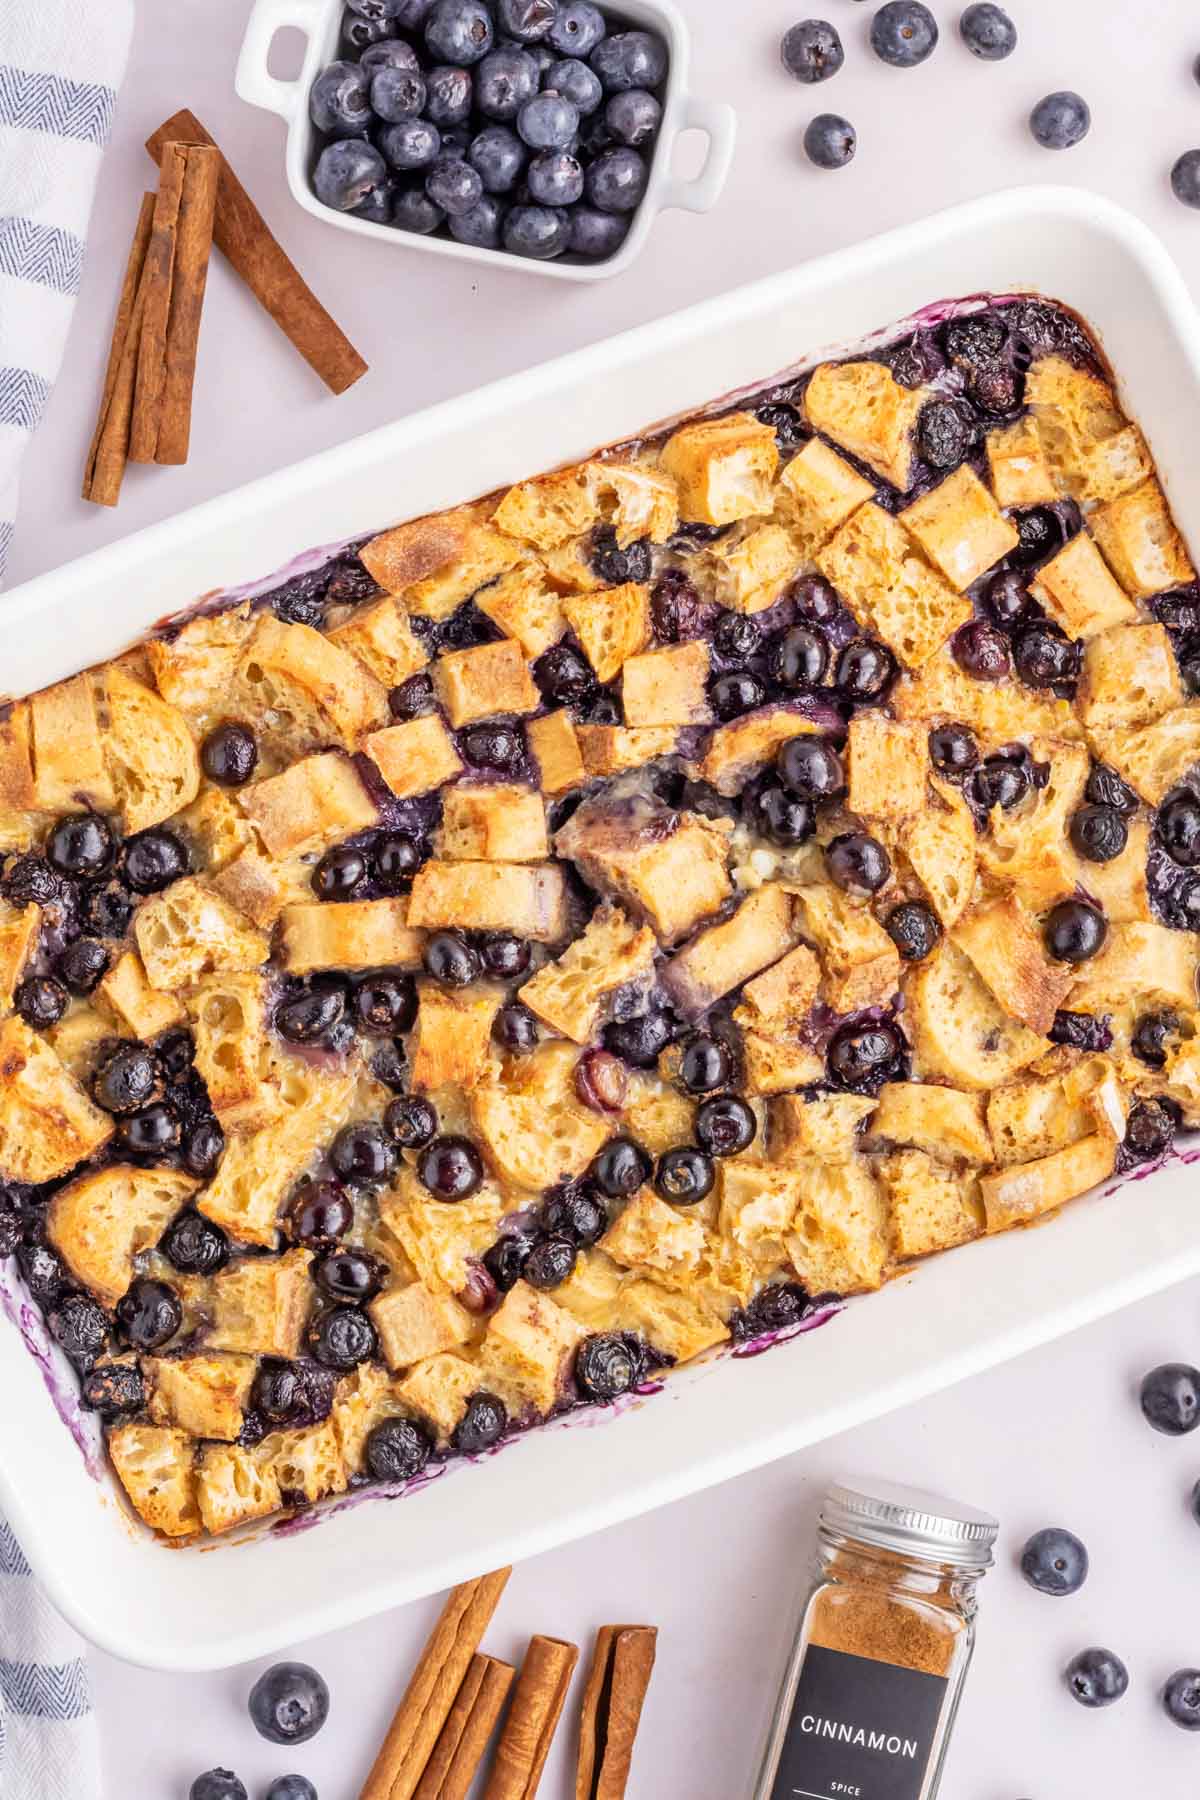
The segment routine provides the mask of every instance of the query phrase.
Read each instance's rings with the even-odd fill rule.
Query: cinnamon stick
[[[485,1655],[475,1655],[415,1793],[414,1800],[466,1800],[508,1693],[515,1671],[511,1665]]]
[[[187,163],[187,151],[184,145],[172,142],[164,146],[152,233],[144,271],[145,291],[128,459],[142,463],[154,462],[156,458],[162,399],[166,378],[167,344],[179,220]]]
[[[360,1800],[412,1800],[422,1776],[512,1570],[506,1568],[456,1587],[449,1596],[440,1618],[422,1654],[361,1793]]]
[[[576,1783],[576,1800],[623,1800],[628,1784],[634,1744],[655,1658],[657,1631],[654,1627],[613,1625],[600,1628],[582,1705]]]
[[[174,271],[166,344],[164,384],[161,399],[155,461],[162,465],[182,465],[188,461],[194,383],[201,319],[206,290],[220,168],[219,152],[209,146],[191,145],[186,148],[186,166],[179,210]]]
[[[152,227],[156,200],[154,192],[144,193],[114,322],[111,343],[95,430],[88,450],[82,492],[84,499],[107,505],[116,504],[123,475],[128,438],[128,416],[124,425],[124,441],[117,464],[115,449],[122,435],[119,419],[113,431],[112,411],[123,368],[129,379],[129,399],[132,400],[132,379],[136,366],[135,357],[128,357],[131,334]],[[102,494],[95,491],[103,444],[105,451],[100,483]],[[133,349],[136,353],[137,338],[133,337]],[[117,490],[113,494],[114,475]]]
[[[578,1658],[578,1648],[571,1643],[538,1635],[531,1639],[482,1800],[534,1800],[540,1780]]]
[[[368,366],[302,278],[222,154],[220,168],[214,230],[216,244],[267,311],[334,394],[343,392],[366,373]],[[157,162],[166,144],[174,140],[220,148],[194,114],[184,108],[167,121],[148,139],[146,149]]]

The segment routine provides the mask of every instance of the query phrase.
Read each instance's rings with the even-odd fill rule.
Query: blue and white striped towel
[[[118,89],[126,64],[133,23],[133,0],[0,0],[0,580],[11,540],[23,453],[45,409],[59,372],[82,273],[88,227],[101,156],[109,137]],[[82,1646],[42,1595],[11,1532],[0,1517],[0,1793],[4,1800],[100,1800],[100,1775],[97,1737]]]

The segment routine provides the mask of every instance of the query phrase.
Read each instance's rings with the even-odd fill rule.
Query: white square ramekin
[[[91,1639],[128,1660],[171,1669],[238,1663],[536,1553],[735,1475],[913,1400],[1200,1271],[1194,1171],[1177,1160],[1145,1180],[1090,1195],[1040,1231],[1018,1231],[941,1255],[797,1342],[750,1359],[724,1355],[673,1374],[662,1394],[614,1416],[592,1412],[526,1435],[474,1467],[460,1466],[400,1501],[366,1500],[283,1536],[266,1530],[247,1542],[169,1551],[130,1524],[108,1481],[93,1479],[48,1398],[39,1365],[0,1316],[0,1505],[59,1608]],[[340,543],[392,522],[400,494],[408,517],[440,509],[589,452],[903,318],[939,298],[1030,288],[1066,300],[1093,322],[1119,373],[1128,406],[1145,427],[1183,530],[1200,546],[1200,462],[1194,445],[1200,409],[1200,328],[1182,279],[1155,237],[1129,216],[1085,193],[1045,188],[994,196],[753,285],[396,423],[141,533],[7,594],[0,683],[22,694],[114,653],[196,598],[260,579],[307,545]]]
[[[598,281],[621,273],[641,253],[658,212],[672,207],[705,213],[716,204],[728,175],[736,138],[736,114],[727,103],[701,100],[687,91],[691,42],[685,22],[673,0],[620,0],[619,13],[632,24],[656,31],[667,41],[670,58],[662,121],[650,168],[647,190],[620,250],[603,262],[541,261],[459,243],[453,239],[407,232],[332,210],[318,199],[311,185],[314,131],[308,112],[308,93],[319,70],[337,55],[345,0],[254,0],[235,76],[236,91],[243,100],[278,114],[287,122],[286,166],[290,190],[301,207],[328,223],[400,247],[575,281]],[[295,80],[287,83],[269,74],[268,58],[275,35],[284,27],[298,28],[308,38],[303,68]],[[675,142],[681,133],[695,129],[709,139],[704,164],[694,177],[679,179],[671,173]]]

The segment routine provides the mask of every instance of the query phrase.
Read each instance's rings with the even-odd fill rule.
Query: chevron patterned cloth
[[[133,0],[0,0],[0,580],[11,541],[23,452],[45,409],[59,371],[82,273],[87,231],[101,157],[107,143],[133,26]],[[0,1795],[5,1800],[100,1800],[98,1742],[82,1645],[43,1596],[8,1525],[0,1517]]]
[[[58,375],[82,275],[88,226],[101,157],[111,129],[118,87],[125,68],[133,22],[133,0],[0,0],[0,582],[11,542],[24,451],[43,414]]]

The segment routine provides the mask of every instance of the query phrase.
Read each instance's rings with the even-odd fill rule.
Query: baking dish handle
[[[732,161],[737,135],[737,115],[730,104],[703,100],[693,96],[686,96],[682,107],[680,131],[698,130],[708,138],[708,148],[702,168],[696,176],[686,179],[672,179],[666,184],[660,204],[663,209],[682,208],[703,214],[713,208],[723,191]]]
[[[296,109],[302,88],[301,81],[283,81],[270,74],[268,64],[271,47],[278,30],[292,26],[310,38],[320,19],[322,8],[315,0],[255,0],[246,29],[235,75],[235,89],[241,99],[290,120]]]

